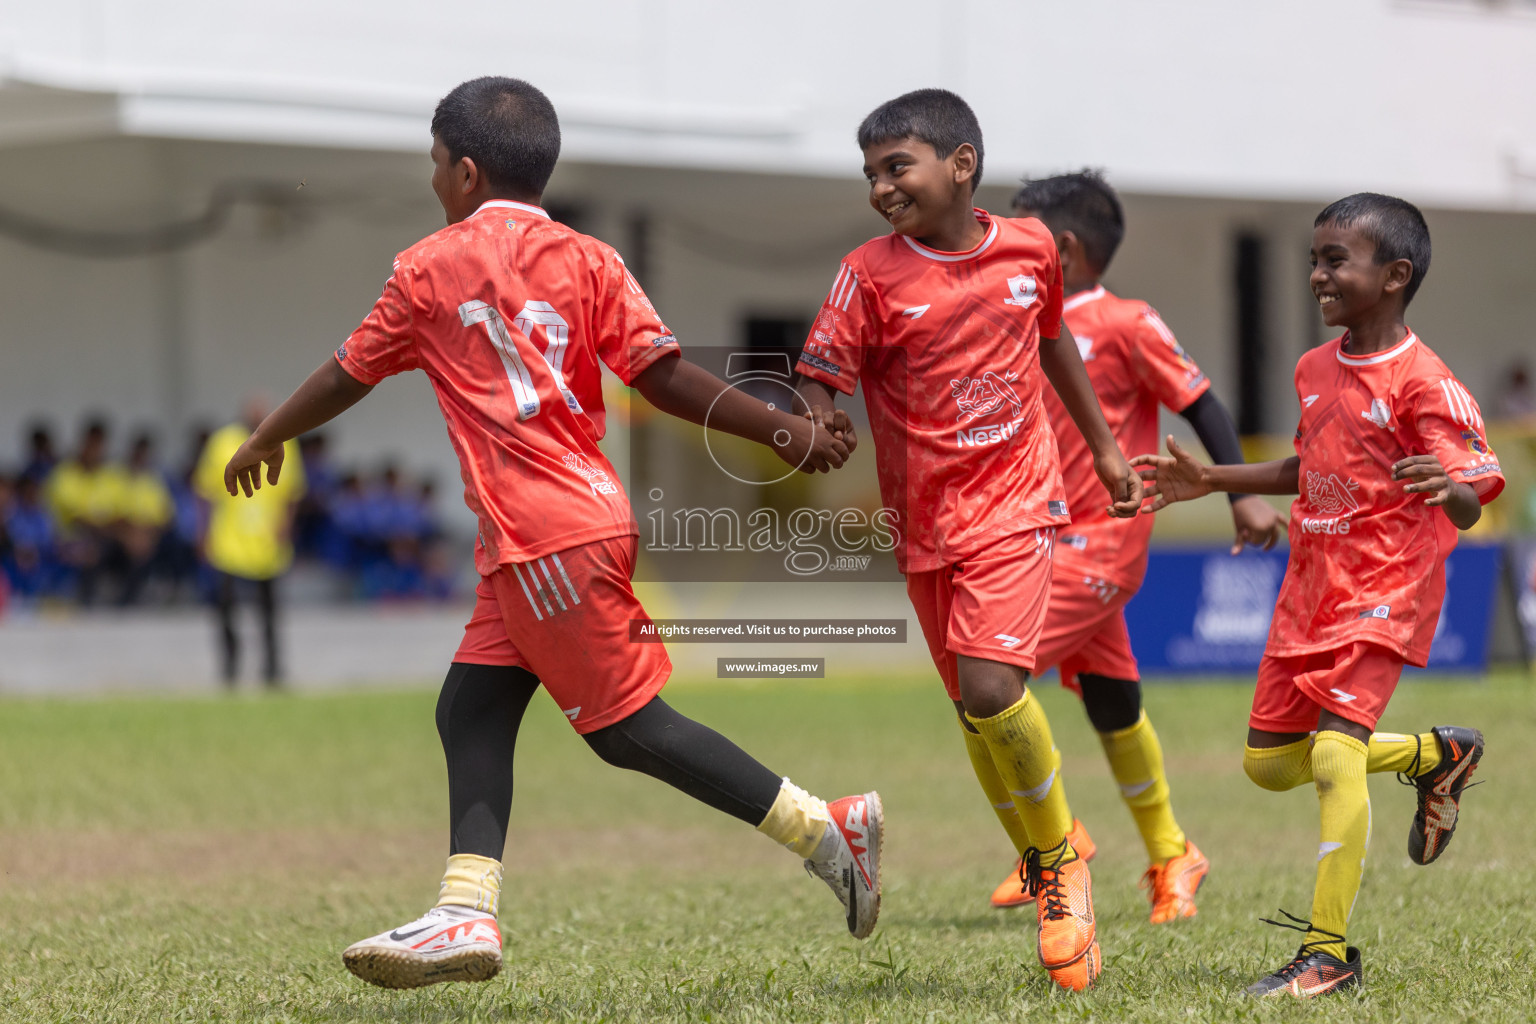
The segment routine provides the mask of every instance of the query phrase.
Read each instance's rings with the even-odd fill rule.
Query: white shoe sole
[[[342,956],[344,964],[351,973],[368,983],[387,989],[412,989],[444,982],[481,982],[490,980],[498,974],[503,963],[500,951],[481,947],[449,952],[430,956],[408,950],[379,946],[359,945],[344,950]]]
[[[873,884],[872,896],[869,902],[867,920],[861,917],[858,930],[849,929],[854,938],[865,939],[874,931],[880,913],[882,892],[881,865],[883,854],[883,804],[877,791],[868,793],[870,866]]]

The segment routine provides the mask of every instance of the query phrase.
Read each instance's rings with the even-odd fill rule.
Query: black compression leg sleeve
[[[1101,733],[1117,732],[1135,725],[1141,715],[1141,695],[1139,681],[1115,679],[1091,674],[1078,674],[1078,681],[1085,710],[1095,730]]]
[[[781,778],[717,732],[679,714],[657,697],[627,718],[583,736],[596,754],[609,764],[650,775],[711,806],[755,826],[765,819],[781,788]]]
[[[501,861],[503,857],[513,789],[513,758],[515,741],[523,714],[540,681],[524,669],[507,666],[489,666],[455,662],[450,666],[436,709],[436,723],[447,761],[451,826],[449,854],[473,854]]]

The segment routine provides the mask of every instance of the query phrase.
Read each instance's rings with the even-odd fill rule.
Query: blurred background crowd
[[[170,605],[217,600],[221,575],[257,580],[276,578],[296,563],[305,585],[331,600],[443,600],[455,594],[455,563],[438,516],[434,480],[408,477],[389,461],[373,467],[334,465],[323,432],[303,437],[268,505],[250,505],[262,522],[230,500],[223,487],[223,463],[262,412],[260,401],[250,400],[242,422],[218,431],[196,426],[177,447],[163,446],[154,429],[138,427],[123,432],[105,416],[92,415],[65,432],[41,418],[26,427],[20,449],[9,457],[0,449],[0,595],[12,605]]]

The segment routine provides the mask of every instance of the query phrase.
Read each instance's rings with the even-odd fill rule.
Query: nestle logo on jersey
[[[1300,524],[1302,529],[1305,533],[1335,535],[1347,535],[1351,528],[1351,522],[1347,517],[1341,518],[1319,518],[1301,517]]]
[[[606,472],[594,467],[579,455],[568,452],[561,460],[566,466],[589,483],[593,494],[612,495],[619,493],[617,484],[612,481]]]
[[[956,433],[957,444],[963,447],[986,446],[1004,441],[1016,435],[1020,429],[1023,421],[1021,417],[1001,425],[988,427],[977,427],[967,430],[961,430]]]

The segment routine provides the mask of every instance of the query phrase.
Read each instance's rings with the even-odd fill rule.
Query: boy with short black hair
[[[1173,815],[1160,742],[1142,705],[1139,676],[1123,613],[1145,577],[1152,522],[1149,518],[1116,519],[1096,508],[1099,484],[1093,473],[1092,455],[1052,389],[1042,395],[1060,454],[1073,525],[1059,534],[1053,562],[1049,607],[1036,659],[1036,672],[1057,665],[1063,685],[1079,693],[1147,850],[1150,865],[1143,878],[1156,924],[1196,915],[1195,896],[1209,869],[1207,858],[1185,836]],[[1146,451],[1157,447],[1159,407],[1166,407],[1187,419],[1216,463],[1242,463],[1243,457],[1235,425],[1203,374],[1150,305],[1111,294],[1100,282],[1124,235],[1124,215],[1117,195],[1099,173],[1086,170],[1026,182],[1013,199],[1015,215],[1038,218],[1050,229],[1060,254],[1066,298],[1062,308],[1106,419],[1122,451]],[[1272,547],[1284,521],[1261,497],[1232,495],[1236,554],[1246,542]],[[993,906],[1019,906],[1033,899],[1013,874],[993,891]],[[1082,824],[1074,818],[1073,844],[1088,857],[1094,846]],[[1017,821],[1011,805],[1000,799],[994,803],[1007,828]]]
[[[1139,480],[1121,454],[1100,412],[1071,335],[1061,324],[1062,269],[1049,233],[1039,222],[995,218],[971,205],[984,160],[981,131],[969,106],[952,92],[927,88],[894,99],[871,112],[857,130],[872,205],[893,229],[846,257],[801,354],[799,393],[817,416],[832,410],[835,390],[850,395],[861,381],[870,417],[883,502],[898,511],[901,539],[895,553],[932,656],[958,714],[973,767],[989,793],[1015,807],[1019,825],[1009,831],[1023,862],[1023,882],[1038,896],[1038,956],[1058,985],[1077,990],[1091,985],[1101,969],[1088,866],[1067,837],[1071,822],[1060,777],[1060,758],[1043,711],[1027,688],[1045,610],[1056,529],[1069,521],[1055,445],[1041,401],[1042,368],[1091,447],[1096,475],[1112,497],[1111,515],[1133,517],[1141,499]]]
[[[1363,979],[1359,949],[1346,945],[1345,930],[1360,884],[1370,824],[1367,772],[1396,771],[1418,789],[1418,806],[1408,836],[1409,859],[1425,865],[1439,857],[1455,832],[1460,798],[1483,752],[1479,730],[1441,725],[1419,735],[1373,732],[1406,663],[1425,666],[1444,596],[1445,562],[1461,531],[1470,528],[1505,485],[1474,398],[1404,322],[1404,311],[1430,266],[1430,236],[1416,207],[1394,197],[1362,192],[1333,203],[1315,218],[1310,284],[1327,325],[1347,328],[1343,335],[1302,355],[1295,374],[1300,413],[1293,458],[1244,466],[1203,466],[1168,438],[1169,456],[1141,455],[1132,460],[1148,476],[1149,512],[1217,490],[1300,495],[1292,505],[1290,558],[1257,682],[1244,761],[1246,773],[1263,788],[1279,791],[1316,782],[1321,833],[1311,921],[1291,918],[1307,936],[1294,959],[1248,988],[1250,995],[1308,997],[1357,987]]]
[[[552,221],[537,204],[558,156],[560,137],[555,109],[537,88],[513,78],[480,78],[458,86],[440,103],[432,121],[433,186],[449,225],[398,256],[384,293],[360,327],[234,454],[223,474],[228,491],[259,489],[265,462],[269,484],[280,479],[284,441],[316,428],[364,397],[384,377],[419,368],[429,375],[461,465],[467,503],[477,517],[477,603],[442,690],[436,717],[449,771],[450,855],[437,906],[415,922],[356,943],[342,954],[349,971],[381,987],[408,988],[455,980],[487,980],[501,968],[501,941],[496,919],[512,791],[514,745],[524,710],[540,684],[556,699],[578,734],[608,763],[648,774],[752,825],[801,856],[844,904],[848,929],[859,939],[872,932],[879,912],[882,810],[874,791],[826,804],[761,765],[727,739],[674,711],[657,696],[672,668],[662,645],[630,642],[631,622],[648,620],[630,585],[638,532],[627,497],[598,445],[606,426],[599,367],[604,363],[661,410],[767,444],[793,467],[823,471],[841,465],[848,448],[816,423],[757,401],[681,358],[677,343],[612,248]]]

